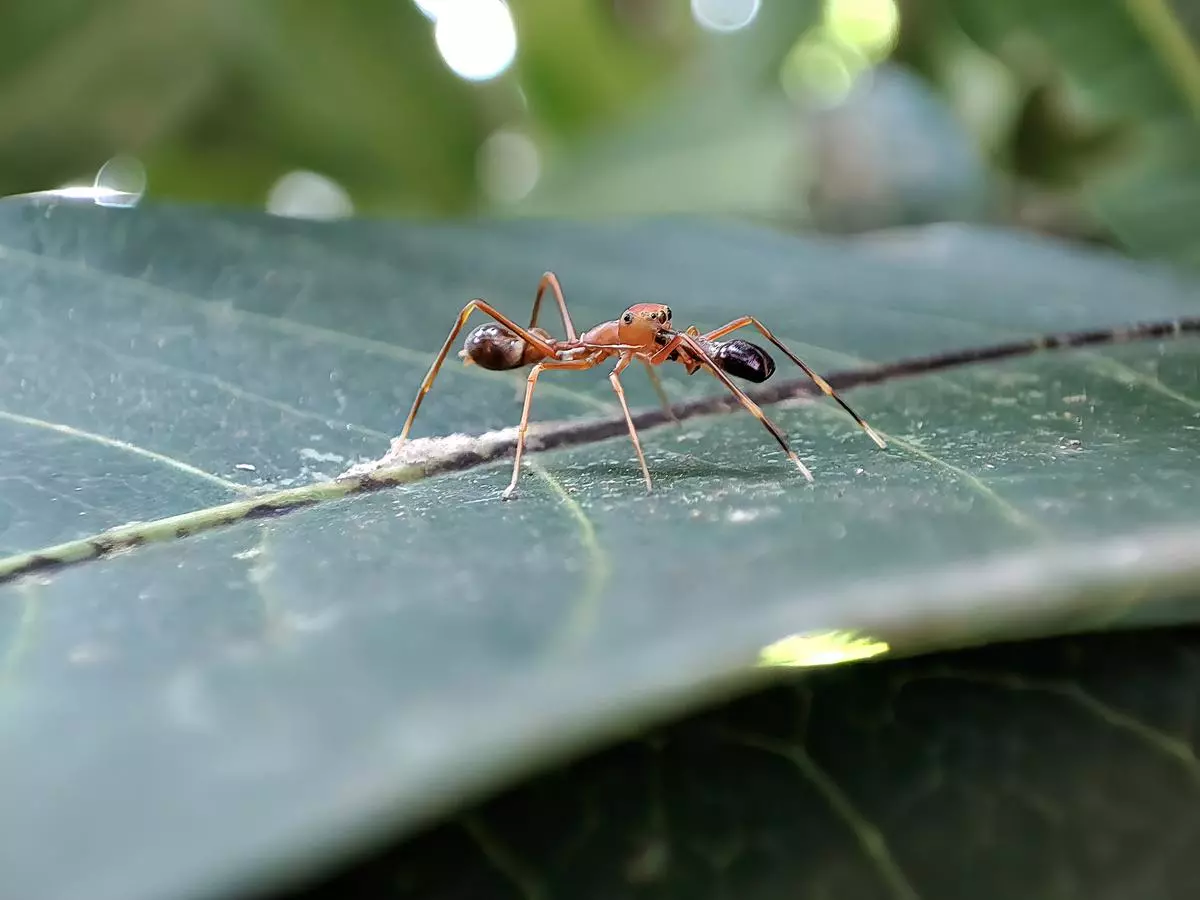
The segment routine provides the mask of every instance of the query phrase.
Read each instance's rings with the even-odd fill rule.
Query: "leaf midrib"
[[[492,432],[477,436],[465,447],[431,453],[421,462],[269,493],[156,520],[117,527],[80,539],[0,559],[0,584],[34,573],[54,570],[110,555],[115,552],[189,536],[252,519],[278,516],[315,505],[481,466],[513,453],[516,435]],[[826,380],[838,391],[985,362],[992,362],[1046,351],[1145,340],[1175,338],[1200,334],[1200,316],[1135,324],[1123,328],[1044,335],[1030,339],[899,360],[892,363],[855,368],[827,375]],[[529,446],[530,454],[594,443],[625,433],[627,425],[621,415],[601,419],[548,423],[533,428],[537,446]],[[821,393],[809,379],[796,379],[745,392],[759,405],[819,397]],[[677,421],[741,410],[737,400],[725,394],[683,402],[671,408]],[[652,408],[632,415],[638,431],[661,427],[671,422],[664,409]]]

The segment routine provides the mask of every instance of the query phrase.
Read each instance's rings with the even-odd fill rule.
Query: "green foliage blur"
[[[708,0],[508,0],[517,41],[514,61],[496,77],[473,81],[456,74],[441,51],[437,30],[452,18],[471,20],[481,0],[104,0],[10,0],[0,8],[0,195],[92,182],[107,159],[126,154],[144,165],[147,196],[321,215],[463,216],[705,214],[738,216],[791,229],[847,232],[945,220],[1001,223],[1110,244],[1140,256],[1200,263],[1200,132],[1200,69],[1198,0]],[[700,25],[703,10],[756,10],[748,26],[724,33]],[[339,202],[313,205],[279,200],[285,187],[315,181]]]

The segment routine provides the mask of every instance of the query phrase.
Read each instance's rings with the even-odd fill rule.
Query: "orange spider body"
[[[480,298],[466,304],[422,383],[398,440],[405,441],[419,408],[445,358],[472,311],[478,309],[494,319],[470,332],[459,355],[466,362],[497,371],[532,367],[526,383],[525,398],[518,434],[512,479],[501,497],[508,500],[516,493],[533,391],[539,376],[547,369],[590,369],[613,357],[619,358],[608,377],[620,402],[648,491],[652,488],[651,478],[618,376],[636,359],[644,364],[668,416],[675,417],[653,368],[669,361],[681,364],[690,375],[703,368],[711,372],[772,435],[810,483],[813,477],[791,448],[782,432],[730,378],[730,374],[756,383],[767,380],[775,370],[774,362],[763,348],[743,340],[724,341],[720,338],[742,327],[753,326],[806,372],[823,392],[837,401],[881,448],[887,445],[827,384],[756,319],[746,315],[703,335],[693,326],[682,332],[672,329],[672,310],[664,304],[640,303],[628,307],[618,319],[599,324],[577,336],[556,276],[545,272],[535,297],[529,328],[521,327]],[[536,324],[542,295],[548,286],[556,297],[567,337],[559,341]]]

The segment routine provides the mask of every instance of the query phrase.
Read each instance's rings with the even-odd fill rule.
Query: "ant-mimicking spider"
[[[546,271],[538,284],[529,327],[524,329],[482,299],[474,299],[464,307],[421,385],[396,443],[406,441],[414,419],[452,345],[472,312],[478,310],[494,319],[470,332],[458,356],[466,363],[501,371],[533,366],[527,379],[511,481],[501,496],[508,501],[516,492],[534,388],[543,370],[590,370],[615,355],[620,358],[608,376],[621,405],[648,492],[652,489],[651,478],[618,376],[636,359],[643,363],[668,417],[674,418],[669,401],[653,368],[666,362],[682,363],[689,375],[705,367],[763,424],[810,483],[814,479],[777,426],[728,376],[760,384],[774,375],[775,362],[763,348],[746,340],[721,340],[735,330],[752,325],[805,372],[824,394],[838,402],[881,449],[887,446],[877,433],[818,375],[754,317],[745,315],[702,335],[694,325],[681,332],[672,329],[672,309],[664,304],[640,303],[629,306],[617,320],[604,322],[577,336],[557,276]],[[548,286],[556,297],[567,339],[558,341],[537,324],[542,297]]]

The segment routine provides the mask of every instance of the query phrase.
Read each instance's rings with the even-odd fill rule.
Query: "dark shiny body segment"
[[[466,338],[463,349],[466,357],[480,367],[491,370],[509,370],[521,367],[525,346],[525,341],[501,326],[493,323],[485,323],[473,330]]]
[[[461,355],[482,368],[499,371],[516,369],[528,365],[532,362],[529,358],[530,346],[525,340],[502,326],[494,323],[485,323],[470,332],[464,343],[463,351]],[[533,329],[534,333],[546,334],[540,329]]]
[[[753,383],[763,383],[775,373],[775,362],[762,347],[748,341],[736,339],[731,341],[715,342],[712,355],[720,367],[728,374]]]

